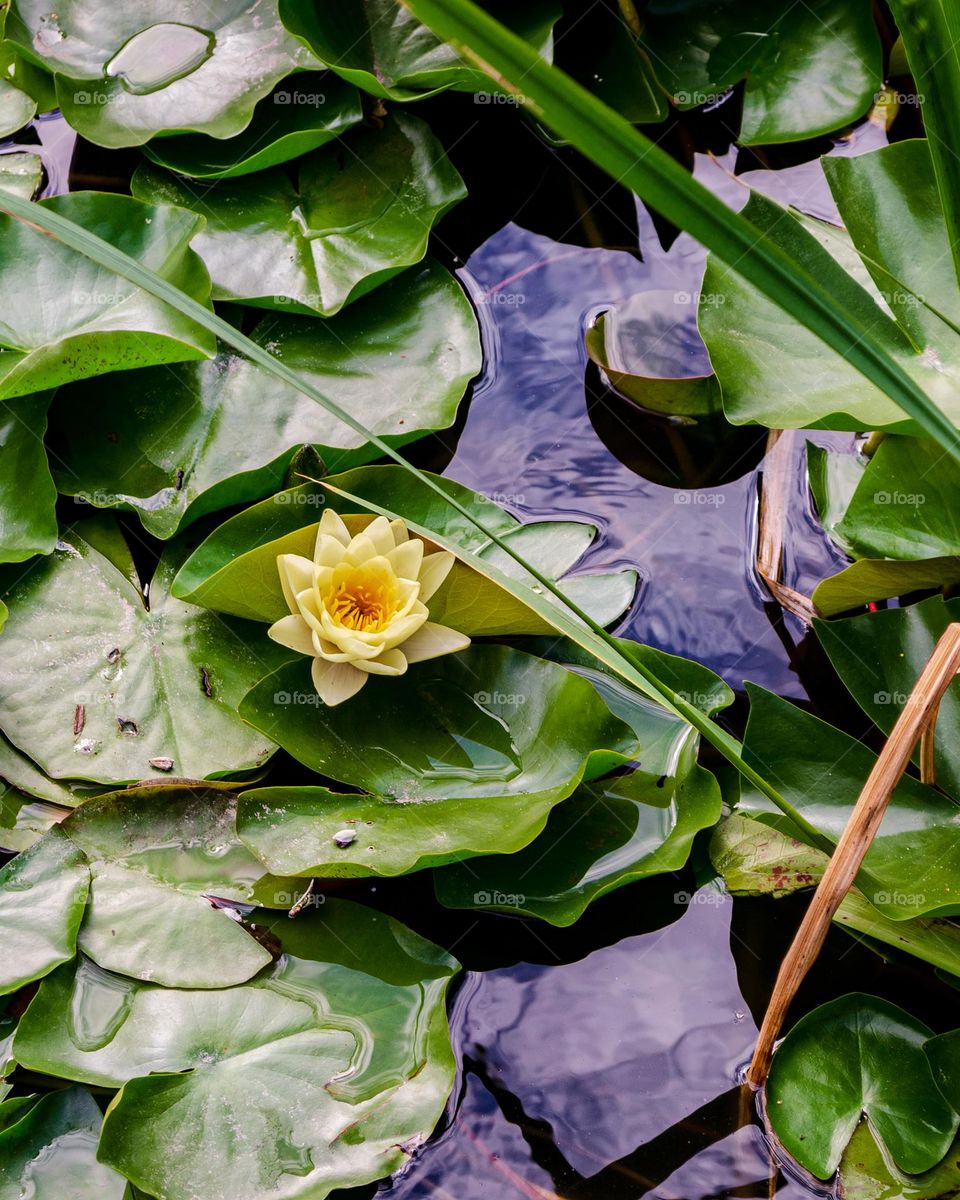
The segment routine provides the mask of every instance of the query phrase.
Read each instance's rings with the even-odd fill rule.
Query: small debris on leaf
[[[346,828],[339,831],[333,835],[333,840],[338,848],[345,848],[352,844],[355,840],[357,835],[355,830]]]

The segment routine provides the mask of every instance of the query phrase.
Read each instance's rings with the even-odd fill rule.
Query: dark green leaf
[[[844,1200],[950,1200],[960,1194],[960,1142],[956,1142],[941,1163],[928,1172],[918,1175],[905,1175],[891,1162],[889,1156],[878,1145],[868,1123],[864,1121],[857,1129],[844,1152],[839,1168],[838,1181]]]
[[[55,509],[57,492],[48,464],[43,440],[47,425],[47,410],[51,396],[50,391],[12,398],[0,403],[0,561],[21,561],[37,554],[49,554],[56,544],[58,529]]]

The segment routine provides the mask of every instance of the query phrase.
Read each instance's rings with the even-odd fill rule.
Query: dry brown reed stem
[[[960,623],[953,623],[944,631],[907,701],[861,793],[793,941],[781,965],[746,1079],[755,1087],[762,1086],[768,1074],[774,1045],[789,1007],[801,983],[822,947],[833,917],[853,883],[881,823],[893,791],[906,768],[918,739],[935,719],[942,696],[960,669]],[[932,736],[928,742],[932,752]]]

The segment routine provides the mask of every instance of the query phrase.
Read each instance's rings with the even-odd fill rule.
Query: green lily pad
[[[657,78],[649,56],[618,10],[597,4],[581,19],[575,19],[576,38],[560,37],[557,46],[557,64],[632,124],[647,124],[665,120],[670,107]]]
[[[99,794],[102,790],[81,781],[60,781],[49,778],[34,763],[21,753],[4,737],[0,734],[0,848],[18,852],[27,849],[54,825],[66,818],[74,807]]]
[[[750,714],[744,741],[744,758],[774,783],[783,797],[825,838],[835,845],[847,823],[854,804],[877,758],[861,743],[775,695],[748,683]],[[887,812],[858,877],[858,888],[881,913],[896,920],[925,915],[960,914],[960,840],[956,836],[960,807],[946,795],[905,775],[894,791]],[[759,793],[745,789],[739,809],[808,844],[811,839]]]
[[[280,168],[249,179],[206,187],[199,194],[195,184],[146,165],[139,168],[132,181],[133,194],[150,202],[180,205],[206,217],[208,222],[192,243],[212,274],[214,300],[237,300],[272,309],[329,315],[424,258],[432,225],[467,193],[462,180],[425,122],[403,112],[392,114],[380,128],[366,128],[299,161],[299,186]]]
[[[139,366],[204,358],[214,352],[212,336],[169,306],[27,224],[0,213],[0,284],[5,294],[18,296],[17,304],[7,306],[0,327],[0,398],[4,400],[79,379]],[[96,232],[202,303],[209,303],[209,282],[201,262],[187,245],[202,221],[193,214],[172,207],[155,207],[125,196],[79,192],[49,199],[40,203]]]
[[[0,45],[0,75],[4,80],[33,101],[35,112],[45,113],[57,108],[55,80],[51,74],[27,60],[9,40],[1,40]],[[5,22],[5,12],[0,18],[0,28]]]
[[[3,965],[0,969],[0,995],[14,991],[24,984],[37,979],[74,956],[78,929],[85,909],[90,877],[84,856],[58,829],[46,834],[36,845],[14,858],[0,872],[0,932],[4,947]]]
[[[735,812],[715,829],[710,846],[711,861],[723,878],[727,890],[735,896],[765,896],[779,897],[812,888],[819,882],[828,861],[827,856],[789,835],[739,812]],[[916,918],[909,920],[894,920],[881,914],[861,893],[853,888],[844,898],[834,918],[838,925],[920,959],[960,979],[960,926],[947,919]]]
[[[184,523],[225,506],[255,499],[280,487],[299,447],[313,444],[327,467],[363,462],[378,453],[374,447],[311,400],[226,348],[214,361],[139,372],[116,380],[108,393],[80,384],[61,390],[51,412],[50,444],[56,455],[58,485],[65,493],[80,494],[93,504],[134,509],[150,533],[168,538]],[[479,371],[481,356],[476,319],[456,279],[434,262],[404,274],[330,321],[283,315],[267,315],[252,333],[255,340],[275,353],[363,423],[396,445],[452,423],[469,380]]]
[[[601,367],[613,387],[645,410],[692,418],[707,415],[720,409],[719,389],[704,346],[697,330],[697,297],[688,293],[651,290],[632,296],[627,302],[600,315],[585,335],[586,349],[591,359]],[[680,364],[685,370],[678,374]]]
[[[22,561],[36,554],[49,554],[57,543],[58,529],[55,507],[58,494],[49,468],[43,440],[47,426],[47,410],[52,393],[46,392],[11,398],[0,403],[0,562]]]
[[[776,1135],[794,1158],[821,1180],[835,1173],[845,1149],[864,1114],[899,1168],[910,1175],[928,1171],[941,1161],[951,1147],[960,1119],[938,1089],[922,1047],[932,1032],[921,1022],[892,1004],[871,995],[850,994],[824,1005],[803,1017],[790,1031],[774,1056],[766,1089],[766,1112]]]
[[[256,627],[229,622],[172,598],[167,589],[177,562],[172,551],[160,562],[149,589],[149,609],[141,591],[101,552],[76,531],[64,537],[57,552],[17,577],[4,595],[11,610],[4,632],[6,665],[0,685],[0,725],[7,737],[49,775],[107,784],[142,779],[167,769],[194,779],[259,767],[276,748],[241,722],[235,707],[251,684],[287,656]]]
[[[241,818],[243,837],[270,863],[300,864],[297,871],[311,873],[318,863],[358,873],[396,874],[483,853],[520,849],[543,829],[549,810],[572,793],[583,778],[594,778],[632,758],[637,743],[632,731],[609,710],[588,682],[558,666],[505,647],[485,645],[417,665],[402,677],[373,679],[348,704],[319,713],[307,660],[291,663],[260,682],[243,701],[240,714],[313,770],[384,799],[333,797],[294,789],[291,832],[298,844],[284,847],[271,828],[283,819],[285,788],[246,793]],[[333,840],[338,828],[354,830],[356,837],[343,848]],[[377,729],[376,744],[358,738],[357,729]],[[315,804],[316,823],[309,821],[310,804]]]
[[[239,904],[264,903],[272,907],[290,907],[293,902],[284,880],[272,880],[236,837],[236,797],[223,789],[171,784],[129,789],[83,805],[60,828],[87,855],[91,877],[90,902],[78,939],[79,948],[104,969],[170,987],[219,988],[246,981],[271,961],[271,954],[224,908],[211,905],[209,897]]]
[[[808,479],[817,514],[824,530],[845,552],[850,550],[839,531],[838,527],[864,474],[866,463],[859,455],[831,451],[807,441],[806,452]]]
[[[312,557],[320,510],[326,504],[345,514],[358,530],[367,519],[354,514],[360,505],[312,484],[282,492],[223,523],[190,557],[179,572],[173,591],[180,598],[220,611],[262,621],[274,621],[288,613],[276,567],[278,553],[294,553]],[[525,526],[489,499],[447,479],[441,484],[546,576],[561,580],[562,589],[600,623],[610,625],[631,605],[638,578],[632,570],[591,574],[568,574],[596,537],[596,527],[580,522],[538,522]],[[471,636],[552,633],[554,628],[533,610],[462,561],[457,562],[430,602],[431,620],[451,626]],[[413,486],[401,467],[364,467],[325,480],[354,494],[362,493],[376,503],[387,494],[415,521],[423,517],[461,535],[458,547],[519,578],[520,567],[458,514],[453,517],[428,501],[419,485]]]
[[[213,8],[199,0],[161,0],[146,13],[136,0],[124,0],[105,9],[97,0],[66,0],[53,11],[39,0],[15,0],[7,14],[6,33],[24,55],[57,74],[58,104],[69,123],[89,140],[106,147],[138,146],[159,132],[200,131],[222,139],[236,135],[250,123],[256,103],[270,92],[278,81],[293,71],[318,67],[317,59],[280,25],[275,0],[224,0]]]
[[[421,98],[448,87],[488,94],[499,89],[485,72],[468,64],[395,0],[344,0],[335,9],[324,6],[304,4],[298,0],[280,0],[280,15],[287,28],[311,47],[319,59],[340,75],[375,96],[400,101]],[[544,58],[552,57],[552,29],[562,10],[553,0],[528,0],[522,5],[512,5],[503,0],[493,0],[483,6],[533,45]]]
[[[740,140],[744,144],[766,144],[802,140],[834,131],[866,114],[882,84],[882,49],[869,0],[818,0],[796,5],[787,0],[725,0],[707,5],[700,0],[652,0],[645,13],[644,41],[650,48],[660,82],[682,110],[710,104],[740,80],[746,79]]]
[[[32,847],[47,831],[70,815],[71,809],[37,799],[5,785],[0,788],[0,847],[7,851],[18,853]]]
[[[632,727],[640,744],[633,772],[585,785],[552,811],[544,832],[525,849],[511,855],[491,855],[462,867],[453,866],[435,874],[437,898],[451,908],[474,908],[535,916],[560,926],[573,924],[596,898],[634,881],[681,868],[688,858],[696,833],[715,824],[721,813],[720,789],[712,773],[697,764],[698,736],[689,725],[601,671],[567,641],[549,652],[557,662],[566,662],[592,683],[613,712]],[[677,673],[670,683],[709,715],[732,702],[733,696],[719,678],[699,665],[634,645],[643,657],[655,657],[662,677],[670,659]]]
[[[83,1088],[71,1087],[33,1101],[21,1119],[0,1130],[0,1200],[20,1200],[24,1197],[63,1197],[72,1200],[123,1200],[127,1195],[127,1180],[97,1158],[98,1135],[101,1128],[101,1113],[93,1098]]]
[[[149,159],[182,175],[204,179],[232,178],[263,170],[299,157],[324,144],[359,122],[363,114],[358,92],[331,73],[303,72],[284,80],[256,106],[251,122],[236,136],[224,139],[197,134],[158,138],[144,145],[143,152]]]
[[[331,1190],[376,1180],[402,1167],[438,1121],[453,1082],[455,1071],[443,1001],[457,964],[445,953],[386,916],[347,902],[327,900],[322,911],[275,923],[272,932],[283,939],[284,958],[254,982],[218,991],[194,992],[160,988],[112,976],[86,964],[63,969],[47,981],[19,1024],[15,1044],[18,1060],[32,1069],[123,1088],[110,1108],[100,1141],[100,1158],[159,1200],[258,1200],[274,1190],[289,1200],[322,1200]]]
[[[949,1200],[960,1193],[960,1141],[956,1142],[942,1161],[928,1172],[917,1175],[908,1175],[898,1169],[876,1139],[867,1122],[863,1122],[856,1129],[842,1156],[838,1173],[838,1180],[844,1200]]]
[[[40,189],[43,176],[43,165],[39,154],[25,152],[12,152],[0,156],[0,191],[10,192],[26,200],[31,200]]]
[[[862,559],[852,564],[840,572],[821,581],[814,590],[812,598],[818,612],[825,618],[854,610],[872,602],[901,596],[916,591],[951,588],[960,583],[960,557],[911,561]]]
[[[817,635],[838,674],[859,705],[883,732],[889,735],[937,641],[950,623],[960,620],[960,600],[946,601],[936,595],[916,605],[879,611],[834,622],[815,622]],[[935,742],[935,762],[938,783],[960,800],[960,684],[952,683],[940,703]]]
[[[856,157],[823,159],[824,170],[849,233],[790,213],[754,193],[744,211],[768,237],[793,255],[886,342],[888,351],[952,420],[960,424],[960,337],[915,299],[918,294],[947,314],[957,314],[956,281],[927,142],[913,139]],[[781,428],[881,429],[916,434],[920,429],[890,400],[840,357],[824,350],[823,343],[711,255],[704,280],[700,314],[701,331],[721,386],[725,413],[734,424],[759,423]],[[862,262],[858,250],[871,260]]]
[[[9,137],[29,123],[36,111],[36,102],[24,92],[5,79],[0,79],[0,137]]]

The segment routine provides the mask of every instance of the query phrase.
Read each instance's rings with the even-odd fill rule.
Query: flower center
[[[379,632],[389,624],[396,611],[396,592],[381,578],[358,572],[339,584],[327,602],[327,608],[334,620],[343,627],[363,632]]]

